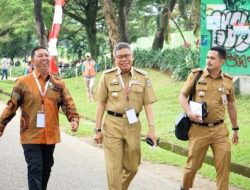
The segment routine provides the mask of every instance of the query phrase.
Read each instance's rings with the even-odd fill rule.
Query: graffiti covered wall
[[[201,52],[200,63],[201,67],[205,66],[206,57],[207,53],[211,46],[222,46],[226,48],[228,56],[226,61],[223,66],[223,71],[231,74],[232,75],[250,75],[250,17],[250,0],[202,0],[201,5]]]

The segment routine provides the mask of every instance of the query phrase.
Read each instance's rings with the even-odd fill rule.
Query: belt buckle
[[[208,127],[214,127],[214,123],[208,123]]]

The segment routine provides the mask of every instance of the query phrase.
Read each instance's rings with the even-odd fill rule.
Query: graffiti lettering
[[[230,53],[227,55],[226,64],[229,67],[240,67],[247,68],[248,64],[249,62],[250,64],[250,56],[243,55],[241,56],[237,55],[239,54],[234,54]]]
[[[244,11],[232,12],[228,10],[220,11],[217,10],[213,12],[211,16],[216,16],[214,17],[219,18],[222,24],[220,24],[226,26],[224,27],[222,26],[223,29],[219,30],[211,30],[212,40],[212,46],[219,45],[219,46],[223,46],[227,49],[230,50],[234,49],[238,52],[243,52],[249,49],[250,45],[250,34],[249,30],[245,33],[239,34],[235,34],[234,27],[234,26],[243,25],[247,24],[248,26],[249,15],[247,11]]]

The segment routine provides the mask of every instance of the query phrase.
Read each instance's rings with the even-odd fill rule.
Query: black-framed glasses
[[[131,54],[123,54],[125,55],[120,55],[116,56],[117,59],[122,60],[124,58],[125,59],[129,59],[131,56]]]

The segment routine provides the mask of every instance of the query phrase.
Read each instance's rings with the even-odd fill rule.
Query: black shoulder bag
[[[182,112],[178,117],[175,124],[175,134],[176,138],[180,140],[186,141],[190,138],[188,138],[188,133],[191,125],[191,121],[190,120],[185,112]],[[196,84],[199,79],[200,78],[202,74],[202,70],[201,70],[196,77],[194,84],[191,91],[191,94],[189,95],[188,102],[191,101],[195,93]]]

